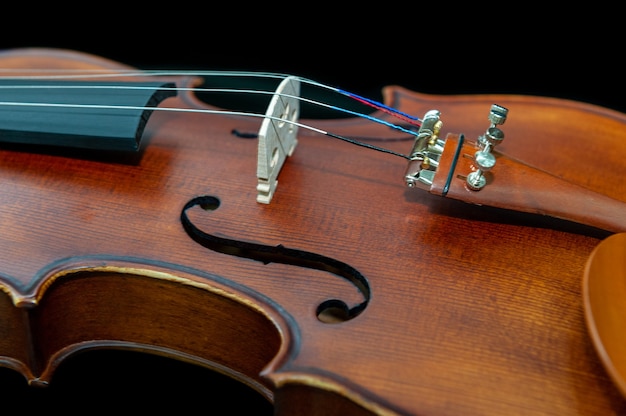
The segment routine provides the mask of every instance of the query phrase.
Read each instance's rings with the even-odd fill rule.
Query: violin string
[[[377,117],[333,105],[310,99],[305,97],[292,95],[269,90],[220,88],[184,87],[158,87],[158,90],[179,92],[184,91],[189,91],[199,93],[237,93],[246,94],[277,95],[282,97],[296,99],[314,105],[349,114],[357,117],[361,117],[414,136],[415,132]],[[38,85],[31,84],[27,85],[0,85],[0,89],[98,89],[141,90],[152,90],[155,88],[148,86],[126,85]]]
[[[290,123],[295,126],[310,130],[322,135],[344,141],[352,144],[410,160],[410,156],[374,145],[343,136],[337,135],[318,128],[295,121],[263,114],[250,112],[218,109],[217,110],[207,109],[182,108],[164,107],[154,107],[119,105],[79,104],[51,103],[19,102],[0,101],[0,106],[45,107],[77,108],[90,109],[141,110],[172,112],[180,112],[210,114],[224,114],[237,116],[254,117],[268,119],[283,123]]]
[[[377,109],[418,127],[421,125],[421,119],[379,102],[342,89],[319,83],[312,80],[306,80],[309,84],[324,88],[329,89],[339,94],[346,96],[366,105]]]
[[[107,77],[107,78],[130,77],[138,77],[181,76],[216,77],[220,76],[229,77],[249,77],[279,79],[283,79],[293,75],[280,73],[245,71],[221,71],[201,70],[197,71],[177,70],[151,70],[121,69],[112,71],[108,69],[77,69],[73,70],[61,69],[50,69],[46,70],[32,69],[21,70],[16,69],[0,68],[0,73],[21,72],[30,72],[35,75],[4,76],[0,75],[0,79],[82,79]],[[300,82],[321,88],[330,90],[336,93],[347,97],[401,119],[413,125],[420,126],[421,119],[379,102],[342,89],[318,82],[304,77],[294,76]],[[49,73],[42,77],[42,72]]]
[[[0,79],[38,79],[67,79],[104,78],[159,76],[221,76],[254,77],[282,79],[290,75],[274,73],[242,71],[192,71],[170,70],[117,70],[113,72],[107,69],[100,69],[88,70],[80,69],[69,71],[65,69],[56,69],[46,70],[47,75],[41,76],[42,69],[33,69],[26,71],[0,68],[0,73],[14,73],[20,71],[21,75],[0,75]],[[284,97],[297,99],[304,102],[366,119],[415,136],[416,132],[377,117],[300,96],[294,96],[274,91],[242,89],[187,87],[160,87],[159,90],[166,90],[204,92],[236,93],[279,95]],[[420,126],[420,119],[376,101],[358,95],[350,92],[301,77],[293,77],[304,83],[321,88],[325,88],[364,104],[416,126]],[[60,88],[153,89],[153,87],[124,85],[34,85],[1,85],[0,88]],[[294,124],[330,137],[346,141],[350,143],[408,159],[407,155],[362,142],[358,140],[337,135],[301,123],[291,122]],[[265,115],[252,113],[224,110],[201,110],[168,108],[169,111],[199,111],[207,113],[225,113],[235,115],[245,115],[269,118]],[[78,105],[58,103],[58,106],[92,108],[141,109],[126,106]],[[14,102],[0,102],[0,105],[19,105]],[[42,105],[46,103],[18,103],[22,105]],[[142,109],[161,110],[161,107],[146,107]],[[34,75],[23,75],[24,72],[30,72]],[[48,105],[57,106],[53,102]]]
[[[289,74],[255,71],[242,71],[200,70],[149,70],[127,69],[49,69],[23,68],[0,68],[0,73],[11,74],[9,75],[0,75],[0,79],[82,79],[97,78],[140,77],[151,76],[155,77],[164,76],[187,76],[191,77],[198,76],[233,76],[283,79],[290,76]],[[34,75],[14,75],[17,71],[21,74],[30,73]],[[45,72],[47,75],[40,75]]]

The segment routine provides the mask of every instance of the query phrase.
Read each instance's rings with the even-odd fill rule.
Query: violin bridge
[[[257,189],[257,202],[269,204],[275,192],[278,182],[277,177],[287,157],[292,155],[297,143],[297,122],[299,115],[299,103],[300,83],[297,78],[291,76],[284,79],[277,88],[266,111],[258,136]]]

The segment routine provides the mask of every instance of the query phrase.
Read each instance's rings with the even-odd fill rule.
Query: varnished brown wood
[[[270,205],[256,203],[256,142],[231,135],[232,130],[257,132],[261,119],[186,113],[154,112],[146,127],[142,148],[136,160],[116,160],[90,155],[10,147],[0,148],[0,225],[0,285],[0,362],[24,375],[32,384],[46,384],[65,357],[90,348],[119,348],[159,354],[215,369],[246,383],[274,402],[277,416],[296,410],[304,415],[356,414],[411,415],[619,414],[626,412],[626,401],[604,368],[586,327],[580,283],[588,256],[612,232],[546,216],[476,205],[404,186],[406,161],[300,129],[298,146],[281,171],[277,190]],[[626,118],[612,111],[578,103],[534,97],[488,96],[430,96],[391,86],[385,89],[385,102],[417,117],[434,108],[442,112],[445,132],[475,138],[486,130],[488,109],[494,102],[509,107],[505,141],[497,151],[622,202],[626,196],[622,175],[623,156],[609,150],[589,175],[587,157],[626,143]],[[332,297],[359,303],[361,296],[352,285],[331,273],[289,265],[257,262],[208,250],[193,242],[180,226],[180,211],[186,202],[199,195],[213,195],[222,202],[217,210],[191,209],[189,216],[203,231],[235,239],[295,248],[331,257],[357,268],[369,281],[372,299],[362,314],[349,321],[331,324],[316,319],[316,306]],[[126,68],[98,57],[66,51],[31,49],[0,53],[0,66],[7,68]],[[362,119],[301,121],[342,136],[401,138],[401,134]],[[205,106],[190,93],[182,93],[162,106],[200,108]],[[410,151],[411,142],[390,140],[383,146],[404,153]],[[178,85],[190,85],[191,79],[176,79]],[[533,195],[528,187],[517,191]]]
[[[626,265],[624,261],[626,250],[626,234],[618,233],[608,238],[595,248],[588,260],[584,271],[583,292],[585,315],[592,339],[607,370],[622,393],[626,396],[626,333],[625,329],[626,315]]]
[[[553,167],[549,160],[544,168],[538,168],[500,154],[495,149],[494,154],[498,154],[495,168],[484,173],[487,183],[483,189],[473,190],[468,187],[466,177],[475,170],[474,153],[478,150],[475,142],[463,143],[458,157],[454,157],[459,143],[458,135],[449,134],[446,140],[446,144],[439,169],[443,173],[436,175],[431,191],[436,194],[479,205],[484,205],[518,211],[550,216],[615,232],[626,231],[626,202],[610,197],[599,191],[589,189],[577,183],[568,181],[550,172]],[[614,147],[606,147],[605,151],[609,153],[626,154],[626,145],[622,141]],[[452,180],[448,182],[448,177],[444,173],[452,170]],[[609,191],[617,194],[613,188]]]

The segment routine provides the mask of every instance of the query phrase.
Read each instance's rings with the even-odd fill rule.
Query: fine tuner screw
[[[491,124],[483,135],[478,138],[478,145],[479,149],[474,155],[474,165],[476,169],[467,176],[466,182],[469,189],[477,191],[483,188],[487,182],[484,173],[489,171],[496,165],[496,158],[491,152],[494,147],[502,142],[504,138],[504,132],[497,126],[505,123],[508,111],[509,110],[494,103],[491,108],[489,115],[489,119]]]

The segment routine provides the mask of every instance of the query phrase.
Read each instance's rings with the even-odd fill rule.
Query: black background
[[[501,10],[499,4],[456,6],[451,4],[413,5],[408,9],[392,4],[361,5],[357,8],[344,7],[341,12],[335,8],[309,4],[269,4],[252,6],[241,3],[171,4],[135,7],[132,15],[126,8],[96,3],[73,10],[59,6],[46,10],[39,8],[5,14],[5,23],[0,31],[0,49],[27,47],[53,47],[87,52],[141,68],[209,70],[244,70],[277,72],[298,75],[376,99],[384,85],[400,85],[418,92],[440,94],[467,94],[498,93],[552,96],[578,100],[626,111],[622,62],[624,36],[618,10],[603,7],[599,3],[585,5],[585,9],[558,9],[550,11],[539,8],[511,6]],[[75,359],[63,366],[57,378],[54,394],[26,393],[16,387],[20,379],[2,377],[0,387],[16,395],[4,402],[29,400],[29,408],[78,409],[73,401],[86,394],[93,404],[85,410],[114,408],[128,405],[129,398],[135,398],[135,404],[153,409],[178,403],[192,404],[207,410],[221,402],[224,408],[252,399],[241,391],[227,396],[218,386],[232,387],[220,379],[214,381],[204,372],[132,355],[98,354],[91,360]]]
[[[579,9],[547,10],[536,8],[513,6],[501,11],[493,5],[468,6],[449,15],[445,7],[416,5],[410,9],[363,8],[339,12],[332,8],[306,7],[290,10],[287,4],[283,10],[277,5],[252,7],[238,3],[211,5],[181,3],[169,8],[134,11],[133,15],[121,10],[76,11],[78,19],[69,19],[59,10],[43,11],[38,19],[26,19],[18,31],[1,28],[0,49],[19,47],[58,47],[88,52],[140,68],[216,70],[247,70],[277,72],[298,75],[376,99],[384,85],[397,84],[418,92],[449,94],[482,93],[505,93],[553,96],[588,102],[624,111],[626,107],[622,57],[624,36],[618,11],[596,4]]]

